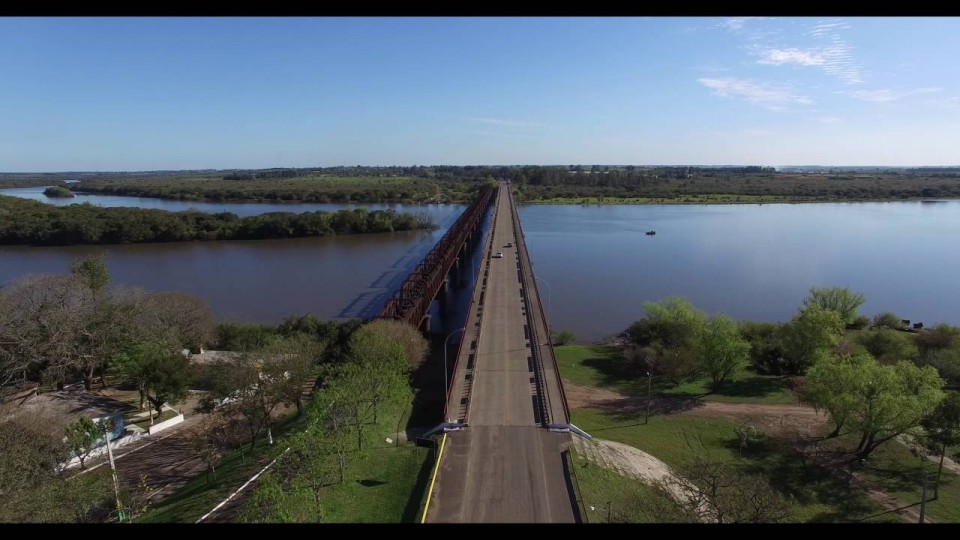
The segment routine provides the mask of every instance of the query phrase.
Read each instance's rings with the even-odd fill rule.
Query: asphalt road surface
[[[570,440],[570,434],[550,432],[540,425],[526,314],[523,301],[510,198],[503,186],[499,196],[492,241],[485,256],[490,263],[482,303],[475,306],[482,318],[475,354],[469,403],[465,420],[469,427],[461,431],[449,433],[427,518],[429,522],[481,523],[486,522],[575,522],[574,509],[560,455]],[[455,388],[461,387],[467,362],[462,357],[455,378]],[[503,252],[503,258],[490,258],[496,252]],[[464,347],[463,355],[470,354],[470,347]]]

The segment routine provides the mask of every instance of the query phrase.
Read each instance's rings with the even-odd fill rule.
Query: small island
[[[62,186],[50,186],[43,191],[44,195],[51,198],[71,198],[75,197],[75,194],[67,188]]]

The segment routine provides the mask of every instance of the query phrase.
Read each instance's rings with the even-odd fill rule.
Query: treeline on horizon
[[[467,202],[475,196],[477,188],[487,182],[503,179],[512,183],[519,201],[529,201],[595,198],[681,199],[695,195],[729,195],[743,197],[730,202],[751,202],[755,199],[809,201],[854,200],[889,200],[960,197],[960,167],[883,168],[877,167],[795,167],[786,172],[760,166],[716,167],[677,166],[449,166],[346,167],[143,173],[88,173],[74,176],[82,181],[70,188],[92,193],[186,200],[344,203],[349,202],[399,202],[408,203]],[[19,185],[28,180],[19,177]],[[6,185],[0,176],[0,186]]]
[[[71,187],[76,190],[90,193],[185,200],[338,203],[411,203],[420,204],[446,202],[468,202],[475,197],[479,183],[452,179],[440,183],[436,179],[394,176],[384,178],[325,176],[260,177],[243,180],[233,180],[218,176],[199,177],[91,179]]]
[[[436,228],[431,218],[424,213],[397,212],[393,210],[370,211],[364,208],[331,212],[318,211],[301,213],[275,212],[241,218],[231,212],[207,213],[197,211],[171,212],[165,210],[130,208],[104,208],[87,203],[64,206],[55,206],[35,201],[0,195],[0,245],[55,245],[149,243],[206,240],[271,239],[401,231]]]

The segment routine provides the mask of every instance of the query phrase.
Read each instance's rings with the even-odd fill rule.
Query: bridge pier
[[[419,331],[425,335],[425,336],[429,337],[431,329],[431,315],[427,313],[423,318],[419,326]]]

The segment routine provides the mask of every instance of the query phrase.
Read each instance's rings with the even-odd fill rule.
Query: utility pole
[[[927,499],[927,471],[924,471],[923,476],[922,498],[920,511],[919,522],[921,524],[923,524],[925,520],[925,510]]]
[[[113,423],[108,419],[102,425],[104,432],[104,438],[107,449],[108,457],[111,469],[113,485],[115,494],[116,506],[118,514],[118,521],[123,522],[125,517],[119,495],[119,489],[116,469],[109,438],[109,434]]]
[[[651,396],[651,392],[652,380],[650,372],[647,372],[648,383],[647,392],[647,398],[645,418],[645,423],[647,425],[650,411]]]

